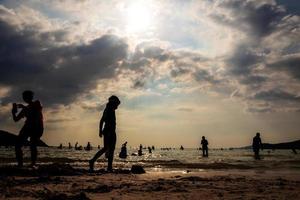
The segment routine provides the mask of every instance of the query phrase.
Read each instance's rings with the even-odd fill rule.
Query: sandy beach
[[[41,166],[37,169],[25,168],[21,169],[9,167],[2,167],[0,179],[1,191],[0,199],[75,199],[180,199],[286,199],[295,200],[300,198],[300,173],[297,171],[284,171],[276,170],[272,171],[256,170],[205,170],[197,172],[187,170],[169,171],[153,171],[142,174],[135,174],[128,170],[115,169],[114,173],[107,173],[103,170],[99,170],[92,173],[85,169],[74,169],[70,165],[58,164]]]

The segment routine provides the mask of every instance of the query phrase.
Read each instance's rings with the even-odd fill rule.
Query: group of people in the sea
[[[25,122],[19,133],[15,146],[16,159],[19,167],[23,167],[23,156],[22,147],[29,137],[30,139],[31,161],[31,166],[35,167],[37,158],[37,145],[40,138],[43,134],[44,129],[43,122],[42,106],[39,100],[34,100],[34,92],[29,90],[25,90],[22,95],[24,102],[28,105],[13,103],[12,110],[12,115],[15,123],[25,117]],[[121,102],[117,96],[112,95],[108,100],[99,124],[99,137],[103,139],[104,146],[101,149],[98,145],[98,151],[89,162],[89,167],[92,172],[94,169],[94,165],[98,158],[104,153],[108,162],[107,171],[112,171],[113,167],[112,167],[116,142],[116,119],[115,110],[117,109]],[[255,159],[260,159],[259,150],[262,149],[262,144],[259,132],[253,139],[252,145]],[[204,135],[202,137],[201,143],[202,147],[202,153],[203,157],[208,157],[208,142]],[[122,146],[119,155],[120,158],[127,158],[127,147],[126,149],[127,141]],[[90,150],[93,148],[89,142],[86,147],[78,146],[78,143],[75,144],[75,150]],[[143,146],[140,145],[137,155],[139,156],[143,155]],[[148,147],[148,151],[150,154],[154,150],[154,146]],[[71,144],[69,142],[69,148],[72,148]],[[179,149],[184,150],[183,145]],[[62,149],[62,144],[58,147]]]

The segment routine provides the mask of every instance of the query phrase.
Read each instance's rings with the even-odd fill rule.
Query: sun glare
[[[149,30],[152,24],[153,13],[151,11],[149,7],[147,7],[147,5],[140,3],[138,4],[134,4],[128,7],[127,11],[127,32],[130,33],[135,33],[144,31]]]

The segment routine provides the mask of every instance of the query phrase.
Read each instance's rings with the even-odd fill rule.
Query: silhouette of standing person
[[[142,150],[143,148],[142,144],[140,144],[138,152],[138,156],[142,156],[143,154]]]
[[[84,148],[87,152],[88,151],[92,150],[92,146],[91,146],[90,142],[88,142],[86,147]]]
[[[109,97],[108,102],[105,109],[103,113],[103,115],[100,121],[99,130],[99,135],[100,137],[104,136],[104,147],[98,151],[95,155],[89,162],[90,170],[93,171],[95,162],[102,154],[107,152],[108,162],[107,171],[112,171],[112,166],[114,153],[116,142],[116,120],[115,111],[121,103],[118,97],[113,95],[114,96]],[[103,126],[104,123],[104,128]]]
[[[253,149],[255,159],[259,160],[260,159],[259,150],[262,149],[262,144],[260,136],[260,133],[256,133],[256,135],[253,139],[252,147]]]
[[[127,149],[126,145],[127,147],[127,142],[124,142],[126,143],[122,144],[121,150],[119,154],[119,157],[125,159],[127,158]]]
[[[34,93],[28,90],[23,92],[22,96],[24,101],[27,105],[13,103],[12,113],[13,119],[16,122],[23,118],[26,118],[24,125],[21,129],[17,138],[15,146],[16,159],[18,163],[18,166],[23,167],[23,156],[22,147],[29,137],[30,139],[31,161],[31,166],[34,166],[36,164],[37,156],[37,144],[39,140],[43,133],[44,128],[43,127],[43,121],[42,106],[39,100],[33,101]],[[21,108],[21,110],[18,114],[18,108]]]
[[[203,157],[208,157],[208,142],[205,138],[205,136],[202,136],[201,145],[202,145],[202,149]]]

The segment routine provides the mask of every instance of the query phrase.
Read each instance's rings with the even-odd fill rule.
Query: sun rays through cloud
[[[137,3],[133,3],[126,8],[126,29],[128,33],[140,33],[142,32],[151,30],[152,27],[155,21],[154,16],[154,12],[155,11],[151,10],[151,6],[146,4],[145,2],[139,2]]]
[[[97,118],[109,96],[115,94],[120,96],[122,103],[119,112],[120,125],[119,130],[122,137],[126,135],[138,144],[146,135],[153,134],[161,136],[163,140],[174,136],[179,145],[185,136],[192,137],[187,146],[196,146],[199,142],[199,135],[205,134],[220,138],[215,141],[214,146],[233,145],[233,141],[225,138],[248,137],[258,130],[265,131],[264,136],[275,142],[283,139],[282,132],[290,139],[297,137],[300,114],[300,76],[299,65],[300,61],[299,12],[292,1],[258,0],[240,1],[236,0],[186,1],[160,1],[152,0],[138,1],[128,0],[98,1],[94,0],[84,1],[32,1],[3,0],[0,4],[0,103],[3,108],[0,112],[0,121],[4,128],[12,131],[16,129],[13,123],[8,119],[10,102],[21,101],[20,95],[24,89],[33,89],[44,104],[47,111],[45,117],[49,122],[46,128],[53,136],[58,131],[66,133],[66,141],[71,139],[72,131],[78,140],[96,139]],[[56,137],[48,135],[46,139],[52,143],[57,143]],[[66,113],[85,117],[65,117]],[[88,133],[84,137],[80,132],[84,130]],[[133,122],[141,120],[135,127]],[[154,130],[151,124],[157,124]],[[285,120],[292,116],[292,121]],[[57,119],[64,122],[59,124]]]

